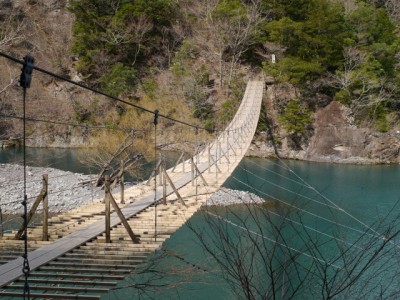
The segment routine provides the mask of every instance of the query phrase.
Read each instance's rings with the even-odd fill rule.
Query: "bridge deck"
[[[125,198],[136,199],[134,203],[128,203],[122,210],[135,234],[139,235],[141,242],[133,245],[122,226],[116,213],[111,214],[112,244],[105,244],[104,205],[98,200],[92,204],[53,219],[54,227],[49,229],[50,237],[55,240],[51,242],[30,241],[32,250],[28,255],[33,281],[38,283],[31,294],[40,297],[67,299],[64,292],[74,292],[66,287],[55,289],[41,286],[46,282],[57,283],[57,277],[62,276],[63,282],[86,282],[96,286],[96,273],[103,272],[100,267],[108,268],[140,254],[141,259],[156,248],[189,218],[223,183],[230,175],[243,157],[250,144],[256,129],[262,100],[263,83],[259,81],[249,81],[240,108],[229,126],[210,144],[205,147],[193,160],[207,184],[198,177],[193,182],[191,169],[183,173],[183,165],[177,166],[174,172],[170,168],[167,172],[186,205],[178,202],[172,186],[167,186],[168,205],[157,205],[157,238],[155,238],[155,218],[154,207],[150,210],[155,200],[154,187],[140,184],[125,191]],[[17,282],[22,275],[23,258],[19,257],[0,266],[0,295],[12,297],[21,294],[22,285]],[[0,261],[2,256],[1,249],[14,246],[21,249],[21,241],[10,240],[9,236],[0,240]],[[123,270],[116,268],[114,272],[105,272],[110,275],[102,278],[111,281],[120,279]],[[59,273],[71,265],[71,261],[75,263],[74,275]],[[99,299],[95,288],[81,299]],[[162,200],[163,188],[158,187],[156,191],[156,201]],[[36,235],[37,229],[29,229],[28,235],[32,240]],[[85,278],[84,265],[94,267]],[[97,257],[90,260],[88,252]],[[101,286],[107,285],[107,281],[102,280]],[[96,267],[89,262],[99,263]],[[43,270],[50,274],[45,276]],[[186,161],[186,166],[191,162]],[[111,265],[109,261],[116,263]],[[81,292],[77,288],[76,293]]]

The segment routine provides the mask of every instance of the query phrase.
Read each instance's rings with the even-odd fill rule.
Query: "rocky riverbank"
[[[91,183],[93,176],[59,170],[52,168],[27,167],[27,186],[28,208],[30,208],[43,187],[42,178],[43,174],[48,174],[48,184],[49,212],[58,213],[71,210],[89,202],[95,199],[101,199],[105,192],[99,188],[95,188]],[[8,214],[23,214],[23,208],[21,204],[23,197],[23,166],[12,164],[0,164],[0,205],[3,213]],[[222,188],[212,195],[205,205],[223,205],[264,203],[264,200],[252,193],[224,188]],[[41,204],[37,210],[41,211]]]
[[[48,173],[48,195],[49,211],[57,213],[73,209],[87,203],[93,199],[98,199],[103,197],[104,192],[99,188],[94,188],[90,182],[93,176],[70,172],[63,171],[51,168],[27,167],[27,186],[28,208],[30,208],[39,194],[42,188],[42,176]],[[23,167],[19,165],[9,164],[0,164],[0,203],[3,213],[18,214],[23,213],[23,208],[21,204],[23,197]],[[39,205],[39,211],[42,205]]]
[[[205,204],[205,206],[214,206],[212,205],[225,206],[239,204],[253,204],[262,203],[266,201],[254,194],[249,192],[224,188],[221,188],[216,192],[209,198]]]

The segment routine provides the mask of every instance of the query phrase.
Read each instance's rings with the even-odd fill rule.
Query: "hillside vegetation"
[[[224,126],[233,115],[243,93],[246,80],[251,77],[263,75],[275,88],[273,102],[277,115],[272,121],[291,139],[294,148],[307,144],[313,133],[313,113],[334,101],[344,104],[355,125],[386,132],[398,127],[400,47],[399,28],[400,7],[396,0],[369,1],[343,0],[179,0],[75,0],[59,1],[29,1],[23,4],[5,0],[0,9],[0,49],[20,57],[29,52],[36,56],[38,64],[55,72],[153,110],[158,108],[162,113],[204,126],[210,130]],[[35,75],[37,90],[31,97],[32,102],[50,103],[56,89],[59,105],[40,105],[31,110],[32,115],[51,118],[61,110],[66,121],[93,125],[104,124],[112,128],[122,126],[139,126],[149,118],[136,116],[137,123],[127,124],[134,114],[130,108],[84,92],[60,82]],[[16,105],[18,68],[11,69],[10,62],[1,59],[0,96],[2,112],[18,115],[20,108]],[[18,132],[19,126],[1,119],[0,135],[6,138]],[[33,135],[43,133],[44,124],[31,129]],[[265,119],[260,121],[260,131],[266,130]]]

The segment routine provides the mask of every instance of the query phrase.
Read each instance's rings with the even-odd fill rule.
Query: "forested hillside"
[[[271,91],[259,131],[264,132],[270,127],[280,146],[285,138],[290,149],[305,149],[315,132],[316,113],[334,101],[340,104],[352,126],[367,128],[375,132],[394,132],[399,128],[400,62],[400,43],[399,32],[400,6],[396,0],[377,1],[337,0],[149,0],[60,0],[56,1],[4,1],[0,9],[0,50],[22,57],[29,52],[36,56],[38,64],[60,74],[151,109],[160,109],[163,113],[203,125],[209,129],[220,128],[232,117],[239,102],[248,78],[263,75]],[[40,87],[35,94],[36,101],[49,102],[56,89],[59,97],[69,99],[59,109],[53,104],[51,111],[35,108],[31,113],[48,118],[62,109],[67,121],[94,125],[103,123],[111,127],[126,126],[135,114],[130,108],[88,95],[58,82],[45,79],[36,79]],[[10,70],[9,62],[1,60],[0,81],[1,112],[16,115],[21,111],[15,104],[18,70]],[[19,125],[0,120],[0,133],[3,139],[17,134]],[[43,131],[43,125],[32,129],[32,136]],[[135,117],[139,122],[133,126],[140,126],[141,118]]]

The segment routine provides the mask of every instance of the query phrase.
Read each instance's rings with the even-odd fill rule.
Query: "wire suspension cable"
[[[317,218],[336,225],[359,233],[377,237],[378,238],[380,237],[371,233],[362,231],[344,224],[339,223],[326,218],[314,213],[308,211],[304,209],[300,208],[285,201],[275,197],[265,192],[261,191],[258,191],[262,194],[272,199],[282,203],[288,206]],[[239,179],[233,176],[232,178],[242,184],[250,188],[254,189],[253,187]]]
[[[267,237],[259,233],[239,225],[231,221],[211,212],[207,211],[207,214],[211,215],[213,217],[239,229],[260,237],[275,244],[276,244],[293,251],[300,254],[308,257],[315,261],[318,261],[326,265],[333,267],[337,269],[341,269],[343,268],[332,263],[330,263],[322,259],[299,250],[284,244],[280,242],[273,239]]]
[[[308,229],[317,233],[321,235],[323,235],[339,242],[341,242],[347,244],[352,247],[358,248],[358,249],[362,250],[364,249],[354,244],[342,239],[336,237],[327,233],[321,231],[312,227],[299,222],[287,217],[281,215],[270,210],[265,209],[264,207],[260,205],[251,198],[253,204],[258,205],[256,206],[269,214],[276,216],[289,222]],[[237,197],[239,196],[232,194],[229,190],[221,189],[221,191],[233,197]]]
[[[130,102],[108,94],[103,91],[89,87],[86,85],[72,80],[56,74],[42,68],[36,66],[32,66],[33,69],[38,71],[42,73],[53,77],[90,91],[104,96],[118,102],[123,103],[127,105],[138,109],[151,114],[155,115],[155,111],[153,111]],[[178,123],[194,128],[198,128],[203,130],[210,131],[204,127],[200,127],[168,116],[163,114],[157,113],[158,116],[169,120]],[[22,61],[10,55],[0,51],[0,56],[6,58],[22,65],[24,65],[24,61]]]
[[[315,199],[312,198],[301,194],[286,188],[282,186],[272,182],[266,179],[261,177],[250,171],[241,167],[241,169],[257,178],[278,188],[293,194],[299,197],[306,199],[324,206],[326,206],[333,209],[338,209],[336,210],[343,211],[335,206],[332,206],[326,203],[324,203]]]
[[[322,197],[322,198],[330,203],[349,217],[357,222],[363,226],[369,231],[372,232],[380,238],[385,241],[388,239],[384,234],[382,234],[374,229],[370,226],[342,208],[319,191],[302,178],[282,160],[283,159],[278,158],[280,161],[285,167],[288,170],[297,178],[312,190]],[[390,243],[396,247],[400,249],[400,245],[391,240]]]

